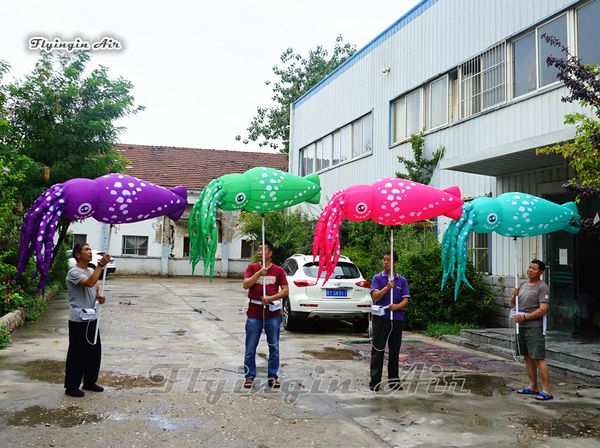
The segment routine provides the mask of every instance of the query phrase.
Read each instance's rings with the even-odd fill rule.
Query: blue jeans
[[[269,348],[268,367],[268,378],[278,378],[277,374],[279,367],[279,346],[280,328],[282,317],[279,316],[271,319],[264,320],[251,317],[247,317],[245,328],[246,334],[244,365],[245,377],[256,377],[256,363],[255,361],[256,351],[263,328],[263,322]]]

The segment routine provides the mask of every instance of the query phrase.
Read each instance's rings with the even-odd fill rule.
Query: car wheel
[[[353,328],[355,332],[364,332],[368,330],[369,326],[369,322],[368,318],[362,318],[353,322]]]
[[[288,296],[283,299],[283,308],[282,325],[286,331],[292,331],[297,329],[297,321],[291,315],[291,309]]]

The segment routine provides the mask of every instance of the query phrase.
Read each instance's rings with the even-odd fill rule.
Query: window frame
[[[572,40],[573,44],[570,48],[572,47],[575,51],[576,56],[581,58],[580,49],[580,32],[579,15],[579,11],[584,8],[595,2],[598,2],[598,0],[591,0],[586,2],[579,5],[573,9],[572,19],[570,23],[573,24],[571,28],[572,32],[567,34]],[[591,63],[589,62],[581,61],[585,64]],[[597,63],[600,64],[600,61]]]
[[[122,235],[122,247],[121,254],[123,255],[146,256],[148,256],[149,244],[149,237],[144,235]],[[135,249],[135,253],[126,252],[126,238],[136,238]],[[139,253],[139,249],[140,245],[138,242],[139,239],[145,240],[145,253]]]
[[[469,236],[468,245],[468,255],[471,262],[476,269],[485,274],[490,274],[492,271],[492,234],[490,233],[481,234],[474,232]],[[485,238],[485,246],[475,247],[478,240],[482,242]],[[485,270],[481,269],[483,264],[485,264]]]
[[[353,160],[358,159],[373,152],[373,112],[372,110],[367,113],[313,142],[303,147],[298,150],[298,172],[303,176],[313,173],[318,173]],[[318,169],[309,172],[304,162],[306,159],[306,154],[310,152],[313,147],[313,153],[314,167]],[[355,133],[357,128],[360,123],[360,137],[361,139],[360,152],[355,154]],[[347,139],[348,141],[346,152],[344,154],[342,141]],[[368,149],[365,144],[367,140],[370,144]],[[365,123],[370,123],[370,126],[365,127]],[[341,160],[341,156],[346,156],[346,159]],[[321,158],[316,157],[321,154]],[[334,158],[339,155],[339,159]]]
[[[510,99],[515,99],[530,95],[541,90],[550,89],[562,82],[559,79],[541,86],[541,76],[540,53],[541,36],[540,29],[545,26],[565,16],[565,22],[566,28],[565,33],[567,38],[567,42],[560,42],[564,45],[571,49],[571,44],[574,40],[573,35],[574,21],[574,17],[576,8],[572,8],[561,12],[515,36],[508,41],[510,44],[510,83],[511,87],[510,94]],[[532,34],[534,35],[535,53],[535,63],[536,85],[535,89],[516,95],[514,86],[515,70],[514,65],[515,61],[514,56],[514,43]]]
[[[449,82],[449,73],[447,73],[426,84],[424,88],[426,92],[423,96],[425,99],[424,121],[425,131],[431,131],[439,128],[448,125],[450,121],[449,107],[450,103]],[[433,109],[432,105],[433,95],[431,94],[433,85],[441,81],[445,81],[445,91],[446,107],[444,108],[445,118],[444,122],[435,126],[431,126],[431,121]]]

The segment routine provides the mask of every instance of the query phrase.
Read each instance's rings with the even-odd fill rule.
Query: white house
[[[545,33],[556,36],[586,63],[600,63],[600,0],[423,0],[294,103],[292,109],[289,171],[301,175],[317,171],[320,175],[324,202],[336,191],[353,184],[369,183],[402,170],[396,156],[412,157],[412,152],[406,138],[424,128],[428,154],[443,144],[446,149],[445,155],[434,175],[432,185],[438,187],[459,186],[465,198],[515,191],[530,193],[560,203],[573,199],[560,186],[572,176],[565,161],[557,156],[536,156],[535,148],[574,138],[574,128],[563,123],[564,114],[582,110],[578,105],[560,102],[568,91],[556,78],[556,71],[545,64],[548,54],[559,55],[559,51],[540,38]],[[600,244],[558,231],[552,235],[520,240],[517,252],[519,276],[523,277],[529,260],[536,258],[546,261],[550,267],[545,279],[551,284],[551,328],[571,332],[581,320],[591,320],[596,328],[600,328],[600,299],[592,277],[600,268]],[[471,242],[473,260],[496,281],[515,275],[515,256],[510,239],[493,235],[476,235]],[[591,217],[600,208],[600,204],[582,200],[578,207],[583,217]],[[439,231],[445,230],[448,221],[438,220]]]
[[[168,188],[182,185],[188,188],[188,209],[177,222],[165,217],[128,224],[112,226],[109,252],[115,259],[118,274],[192,275],[189,258],[188,218],[189,212],[205,185],[215,178],[232,173],[242,173],[256,166],[262,166],[283,169],[287,166],[287,156],[280,154],[154,146],[128,145],[118,145],[116,150],[129,160],[126,173]],[[242,275],[254,250],[254,245],[237,232],[237,218],[240,212],[219,212],[219,240],[215,270],[215,276]],[[105,250],[109,233],[109,226],[91,219],[72,223],[69,229],[74,235],[74,242],[88,242],[95,250]],[[196,267],[196,273],[202,273],[202,262]]]

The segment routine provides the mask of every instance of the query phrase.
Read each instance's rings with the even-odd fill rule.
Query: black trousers
[[[375,386],[381,383],[383,370],[384,358],[386,343],[388,347],[388,382],[399,382],[399,355],[402,339],[403,321],[395,320],[391,320],[385,317],[373,316],[372,320],[373,336],[370,369],[370,385]]]
[[[80,387],[82,379],[84,384],[93,384],[97,382],[100,367],[101,357],[101,347],[100,334],[98,334],[97,344],[92,345],[96,328],[97,320],[86,322],[79,322],[69,321],[69,345],[66,362],[66,369],[64,386],[67,390],[76,389]]]

